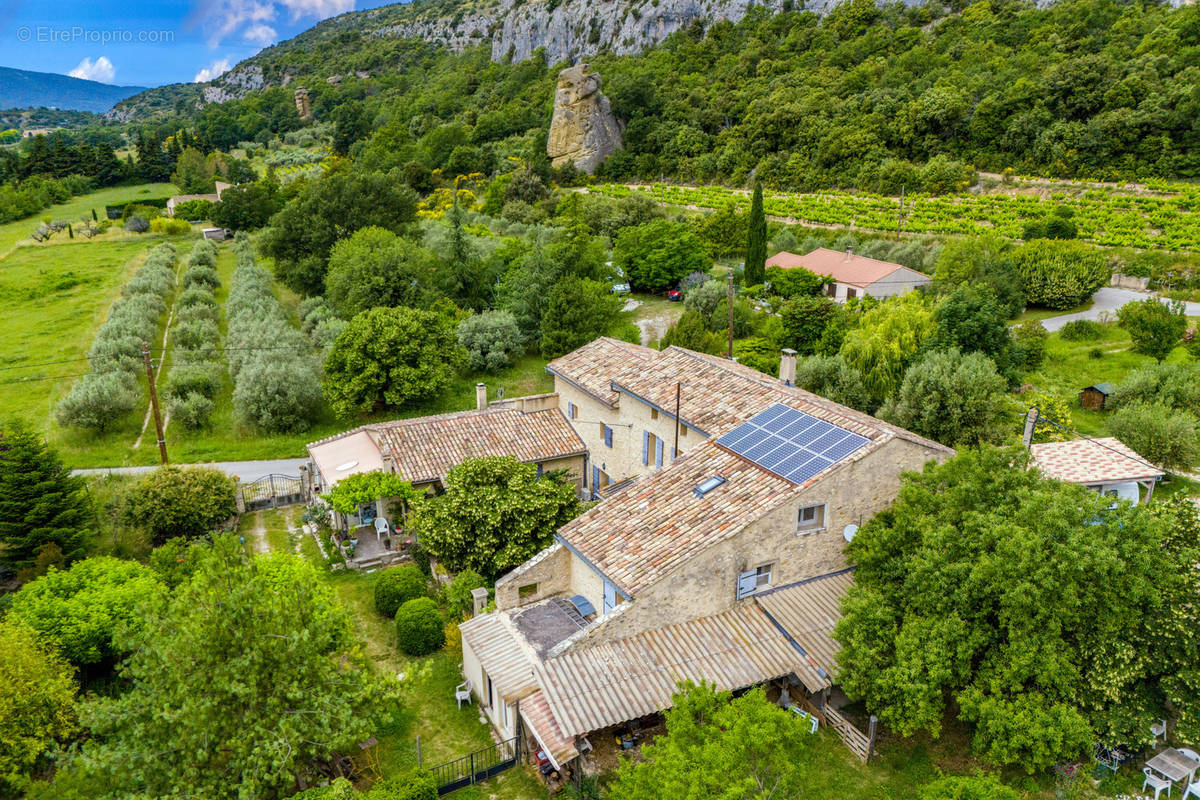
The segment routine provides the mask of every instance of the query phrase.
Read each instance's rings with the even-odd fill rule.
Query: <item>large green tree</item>
[[[68,776],[94,789],[110,787],[111,796],[241,798],[282,796],[294,791],[300,777],[313,781],[333,754],[347,752],[392,721],[398,708],[396,679],[375,675],[354,646],[350,619],[331,588],[308,563],[291,556],[248,557],[233,536],[223,536],[205,549],[196,573],[169,596],[139,605],[140,626],[120,644],[133,653],[123,670],[130,689],[116,696],[94,698],[80,715],[93,736],[76,759],[65,766]]]
[[[904,476],[894,507],[865,524],[846,551],[857,570],[834,635],[841,643],[839,681],[850,696],[860,698],[883,723],[903,736],[923,730],[938,736],[948,714],[956,714],[972,731],[973,750],[993,764],[1019,764],[1031,772],[1084,754],[1097,741],[1135,745],[1149,741],[1149,723],[1163,716],[1169,683],[1182,673],[1190,683],[1198,668],[1197,629],[1184,630],[1199,598],[1194,581],[1185,587],[1177,576],[1189,574],[1200,555],[1195,538],[1188,543],[1175,522],[1146,505],[1117,504],[1082,487],[1050,480],[1027,468],[1024,450],[984,448]],[[1176,612],[1165,604],[1186,595],[1185,608]],[[1186,686],[1176,689],[1181,697],[1190,695]]]
[[[483,575],[493,578],[520,564],[550,544],[557,529],[580,513],[581,507],[573,480],[554,474],[539,477],[535,467],[510,456],[469,459],[448,472],[444,494],[418,501],[410,518],[410,527],[431,554],[453,571],[470,568]]]
[[[1173,409],[1158,402],[1135,402],[1120,406],[1109,419],[1109,431],[1145,459],[1166,469],[1189,470],[1200,460],[1200,422],[1194,410]]]
[[[323,293],[328,256],[335,243],[362,228],[376,226],[400,233],[415,219],[416,198],[397,169],[387,174],[361,171],[347,162],[337,162],[318,177],[302,180],[282,209],[271,218],[270,227],[262,234],[261,245],[264,253],[274,258],[277,275],[292,289],[307,294]]]
[[[956,289],[943,299],[934,310],[933,317],[936,328],[930,343],[931,347],[945,349],[956,348],[964,353],[980,352],[991,359],[1002,374],[1011,367],[1012,360],[1013,338],[1009,331],[1004,314],[997,303],[991,291],[986,288],[979,289],[963,286]]]
[[[1108,256],[1096,248],[1070,241],[1037,240],[1017,248],[1011,256],[1026,299],[1028,303],[1052,309],[1069,309],[1090,300],[1096,291],[1108,283],[1112,270]]]
[[[72,668],[39,640],[36,633],[11,620],[0,621],[0,796],[20,796],[27,787],[31,774],[44,762],[46,753],[58,742],[64,742],[76,729],[75,693],[76,689]]]
[[[743,280],[745,285],[750,286],[762,284],[765,279],[765,264],[767,256],[767,226],[763,209],[762,182],[756,179],[751,205],[748,225],[746,255]]]
[[[107,557],[93,557],[76,563],[69,570],[61,571],[51,568],[48,573],[27,584],[12,597],[9,618],[34,631],[60,655],[78,667],[114,661],[122,652],[115,643],[119,633],[137,622],[136,607],[142,601],[162,593],[164,587],[150,568],[136,562]]]
[[[902,427],[950,446],[972,445],[999,441],[1003,432],[1005,380],[998,374],[994,363],[982,353],[961,354],[957,349],[930,351],[908,369],[895,397],[878,412],[880,416]]]
[[[326,396],[336,413],[343,418],[390,408],[401,408],[438,395],[447,387],[454,370],[462,360],[462,352],[458,346],[453,319],[440,312],[405,307],[381,308],[368,309],[354,317],[336,340],[327,357],[324,382]]]
[[[128,490],[124,512],[128,524],[147,530],[156,544],[160,544],[174,537],[196,537],[212,532],[236,513],[235,487],[231,478],[219,470],[203,467],[164,466],[138,479]]]
[[[891,298],[862,314],[857,326],[848,331],[839,353],[845,362],[862,374],[867,388],[876,401],[882,401],[898,387],[906,370],[935,329],[932,314],[923,298],[915,291],[905,295]]]
[[[622,267],[632,287],[640,291],[661,291],[674,286],[685,276],[692,272],[706,272],[712,267],[712,261],[703,243],[685,223],[660,219],[622,230],[617,236],[613,252],[613,261]]]
[[[434,256],[425,249],[401,238],[386,228],[373,226],[360,229],[347,238],[336,243],[330,252],[325,297],[347,319],[371,308],[379,306],[400,306],[423,307],[437,295],[433,287],[434,271]]]
[[[541,321],[541,350],[544,357],[553,358],[568,352],[610,332],[623,303],[620,297],[612,294],[606,285],[601,282],[570,276],[561,279],[550,289]]]
[[[754,689],[735,699],[706,685],[683,684],[673,699],[673,707],[665,713],[666,733],[643,747],[641,759],[622,758],[608,796],[614,800],[656,800],[667,797],[682,800],[764,800],[805,796],[811,783],[813,735],[806,720],[767,701],[763,689]]]
[[[1120,308],[1117,313],[1119,325],[1129,333],[1133,342],[1132,351],[1153,357],[1159,364],[1179,345],[1187,328],[1187,319],[1183,303],[1178,301],[1165,303],[1152,296],[1144,300],[1130,302]]]
[[[18,422],[0,423],[0,563],[15,568],[32,567],[41,551],[52,546],[60,549],[64,558],[70,560],[82,554],[93,516],[82,478],[73,477],[56,452],[47,447],[39,437]]]

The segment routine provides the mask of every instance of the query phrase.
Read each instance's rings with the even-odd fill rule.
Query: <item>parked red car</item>
[[[678,302],[682,301],[684,297],[682,292],[676,289],[672,290],[669,290],[666,295],[668,300]]]

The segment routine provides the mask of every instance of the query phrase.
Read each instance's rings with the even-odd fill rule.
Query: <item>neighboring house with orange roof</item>
[[[819,247],[805,256],[783,251],[765,261],[767,267],[775,266],[787,269],[803,268],[817,275],[830,277],[835,282],[827,287],[827,294],[839,302],[866,295],[881,298],[902,294],[930,283],[931,277],[902,265],[854,254],[849,248],[844,252]]]
[[[1112,437],[1090,439],[1084,438],[1061,442],[1048,442],[1030,445],[1031,464],[1047,477],[1065,482],[1081,484],[1091,490],[1114,498],[1127,500],[1134,504],[1150,501],[1155,484],[1164,477],[1165,472],[1145,459],[1119,440]],[[1141,489],[1146,491],[1143,499]]]
[[[795,353],[784,351],[778,378],[724,359],[671,346],[662,352],[601,338],[549,363],[559,407],[588,448],[588,489],[605,499],[559,530],[554,544],[496,582],[496,611],[463,622],[463,669],[490,722],[506,737],[514,734],[518,720],[560,767],[575,757],[587,734],[668,708],[678,680],[707,680],[727,691],[785,677],[819,701],[835,682],[833,631],[837,602],[850,582],[842,547],[862,523],[891,504],[899,490],[901,473],[953,455],[952,449],[793,386]],[[620,490],[605,495],[604,487],[620,483]]]

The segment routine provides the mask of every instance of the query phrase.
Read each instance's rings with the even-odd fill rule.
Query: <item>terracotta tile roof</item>
[[[755,594],[754,599],[796,642],[804,652],[805,660],[821,679],[828,683],[836,678],[836,657],[841,645],[833,638],[833,628],[841,617],[840,602],[853,583],[853,570],[842,570]],[[809,684],[804,675],[800,675],[812,692],[819,688]]]
[[[735,609],[584,648],[573,649],[542,662],[538,669],[541,687],[561,731],[567,735],[581,735],[669,708],[680,681],[710,681],[720,690],[732,691],[790,674],[811,672],[797,650],[757,606],[746,602]]]
[[[787,252],[780,252],[766,261],[766,266],[778,266],[786,269],[801,267],[815,274],[831,276],[837,282],[865,288],[898,270],[905,270],[919,277],[929,278],[929,276],[898,264],[824,248],[819,248],[805,255],[800,255]]]
[[[551,710],[542,690],[538,690],[520,701],[520,714],[534,734],[541,748],[547,752],[554,764],[560,768],[578,754],[574,737],[564,734],[555,716]]]
[[[393,421],[365,426],[307,445],[311,456],[315,456],[335,443],[367,432],[377,444],[381,454],[393,461],[400,475],[414,484],[444,480],[448,471],[468,458],[499,455],[510,455],[529,463],[579,455],[586,451],[586,446],[558,408],[524,413],[516,408],[489,408]]]
[[[730,537],[797,491],[797,486],[708,441],[694,447],[667,467],[639,478],[614,498],[601,503],[560,528],[558,537],[632,597],[649,586],[697,552]],[[726,482],[699,498],[694,489],[715,474],[726,478]]]
[[[1116,438],[1108,437],[1095,439],[1080,439],[1064,442],[1050,442],[1031,445],[1032,464],[1048,477],[1067,482],[1086,484],[1142,480],[1162,477],[1166,473],[1151,464]]]
[[[601,337],[549,363],[546,370],[563,378],[599,400],[611,406],[616,404],[617,398],[610,385],[613,377],[631,364],[651,360],[658,351],[607,337]]]

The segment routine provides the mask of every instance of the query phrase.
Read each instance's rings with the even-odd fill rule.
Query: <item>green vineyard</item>
[[[1189,184],[1155,184],[1153,193],[1135,194],[1112,188],[1087,188],[1075,192],[1055,191],[1046,195],[993,193],[954,195],[908,195],[901,208],[900,198],[863,193],[831,192],[804,194],[764,193],[764,210],[768,215],[815,225],[835,225],[868,230],[922,234],[975,235],[992,232],[1011,239],[1021,238],[1026,223],[1044,219],[1055,205],[1072,208],[1079,238],[1102,245],[1178,251],[1200,251],[1200,188]],[[710,209],[722,208],[731,203],[742,208],[749,206],[749,192],[716,186],[697,187],[661,184],[632,187],[621,184],[602,184],[590,190],[612,196],[625,196],[639,191],[662,203]]]

